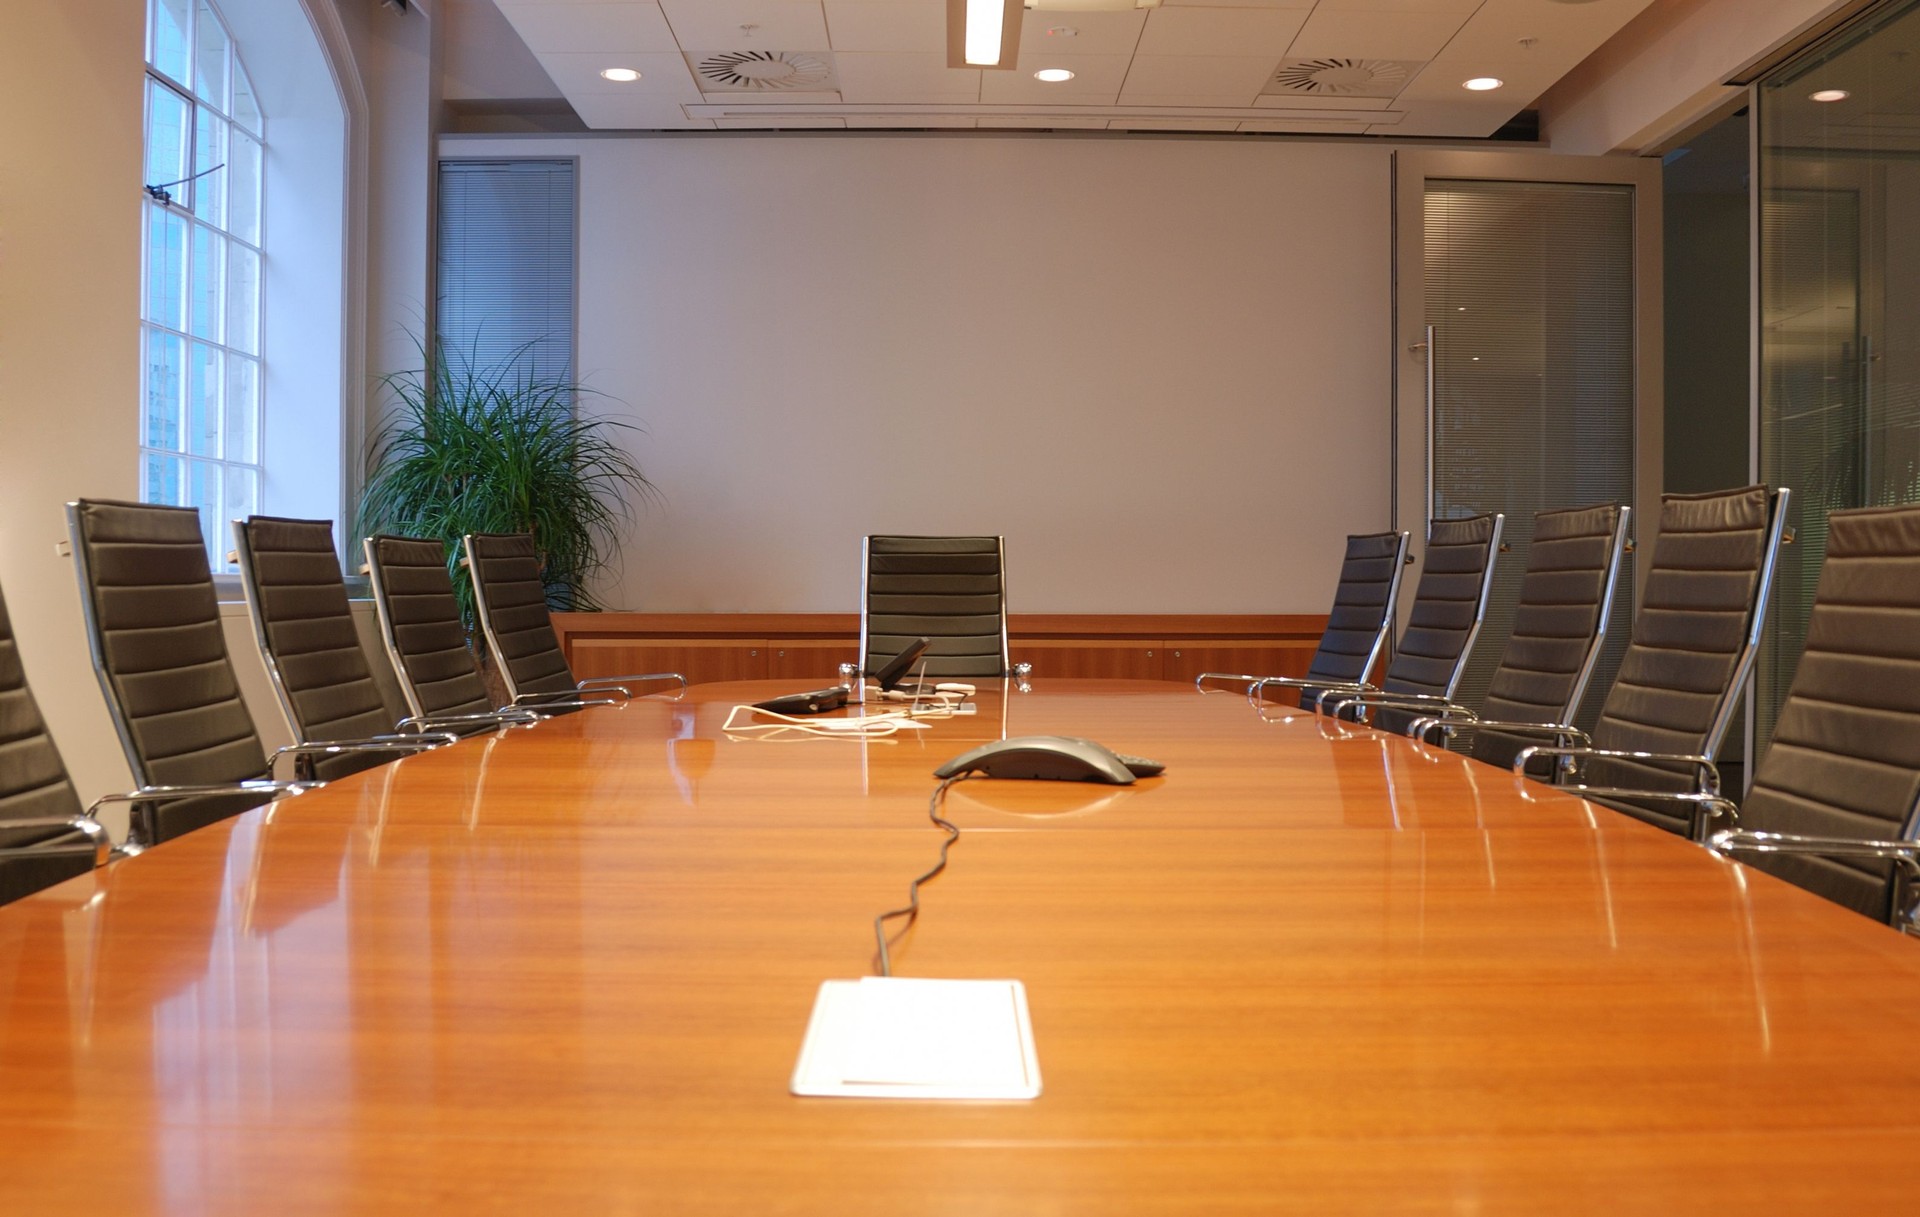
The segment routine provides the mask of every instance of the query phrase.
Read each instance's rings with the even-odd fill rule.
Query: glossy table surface
[[[734,703],[791,689],[764,684],[700,686],[421,755],[214,827],[0,910],[0,1213],[1234,1213],[1857,1212],[1907,1198],[1919,1062],[1903,1033],[1920,1000],[1920,944],[1671,836],[1460,757],[1299,715],[1264,719],[1242,698],[1167,683],[1037,681],[1027,694],[983,686],[976,713],[882,740],[739,740],[718,730]],[[941,835],[925,818],[935,764],[998,734],[1078,734],[1167,762],[1167,775],[1129,787],[975,780],[953,786],[946,811],[966,832],[893,955],[902,976],[1017,977],[1026,983],[1046,1091],[1033,1103],[931,1103],[795,1098],[786,1090],[818,983],[872,968],[871,922],[934,857]]]

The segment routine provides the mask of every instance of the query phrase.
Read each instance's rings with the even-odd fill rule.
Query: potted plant
[[[630,519],[630,500],[654,494],[654,488],[616,438],[619,431],[639,429],[628,423],[580,411],[580,402],[596,395],[568,378],[537,373],[524,346],[500,363],[475,368],[472,359],[449,358],[442,349],[422,350],[424,367],[383,378],[391,399],[390,416],[370,443],[367,476],[356,515],[359,536],[386,533],[439,539],[447,544],[453,582],[471,638],[475,636],[471,584],[459,567],[461,537],[468,533],[531,533],[543,559],[542,574],[550,609],[598,611],[591,583],[617,545],[619,525]]]

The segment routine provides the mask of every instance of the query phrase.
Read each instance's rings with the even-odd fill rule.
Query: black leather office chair
[[[1003,537],[935,537],[870,535],[864,539],[860,653],[864,670],[871,673],[883,667],[910,642],[923,636],[933,640],[924,657],[929,676],[1000,677],[1010,673],[1006,615]]]
[[[1709,845],[1866,915],[1884,919],[1910,933],[1920,932],[1920,686],[1920,506],[1837,511],[1829,517],[1827,550],[1809,617],[1806,644],[1750,789],[1737,814],[1739,828],[1712,835]],[[1702,811],[1734,815],[1726,803]]]
[[[463,537],[463,549],[473,585],[478,620],[511,699],[538,696],[566,698],[584,693],[632,696],[634,687],[647,682],[677,681],[682,689],[688,684],[681,673],[667,672],[575,680],[553,628],[541,574],[541,562],[533,537],[528,534],[470,534]]]
[[[1321,694],[1331,688],[1359,691],[1377,659],[1393,623],[1409,538],[1405,532],[1348,535],[1336,593],[1325,629],[1305,678],[1205,672],[1194,678],[1197,689],[1212,681],[1248,685],[1248,696],[1258,699],[1267,687],[1297,689],[1300,708],[1315,708]]]
[[[380,535],[364,539],[364,547],[383,640],[414,719],[436,722],[468,716],[501,716],[527,723],[557,713],[615,701],[611,695],[589,699],[533,694],[516,700],[514,705],[498,709],[493,705],[466,636],[448,568],[444,543],[437,540]]]
[[[1505,515],[1496,513],[1431,522],[1424,569],[1418,581],[1407,624],[1379,689],[1331,689],[1321,692],[1319,706],[1342,718],[1366,713],[1375,727],[1398,734],[1433,705],[1449,703],[1454,694],[1484,620],[1501,542]]]
[[[217,600],[196,509],[82,499],[66,506],[92,662],[138,790],[115,798],[131,804],[128,846],[138,850],[306,788],[301,784],[272,781],[271,766],[241,695],[224,641]]]
[[[1755,486],[1715,494],[1663,496],[1660,529],[1629,645],[1589,742],[1530,745],[1515,755],[1514,766],[1522,769],[1537,756],[1577,762],[1581,781],[1562,784],[1641,819],[1676,832],[1704,831],[1706,822],[1665,800],[1637,799],[1638,791],[1718,795],[1717,774],[1710,761],[1722,741],[1758,649],[1790,497],[1789,490]],[[1565,738],[1579,734],[1569,724],[1540,730]],[[1529,731],[1527,724],[1496,724],[1498,730]]]
[[[1489,723],[1571,724],[1582,701],[1609,627],[1632,509],[1609,504],[1538,512],[1510,633],[1491,678],[1484,706],[1478,711],[1453,701],[1430,703],[1404,726],[1407,734],[1433,742],[1463,732],[1469,735],[1469,751],[1474,758],[1506,768],[1520,749],[1542,738],[1498,730]]]
[[[112,844],[104,827],[84,813],[57,748],[48,733],[25,676],[4,599],[0,597],[0,904],[85,873],[106,861]]]
[[[424,724],[408,723],[417,730],[405,736],[394,731],[403,714],[383,698],[360,644],[334,545],[331,521],[252,516],[233,523],[236,555],[255,636],[275,694],[297,738],[313,745],[304,758],[306,774],[329,781],[453,740],[456,729],[487,729],[499,724],[490,715],[479,720],[434,725],[430,736]]]

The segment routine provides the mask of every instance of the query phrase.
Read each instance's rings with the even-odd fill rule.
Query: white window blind
[[[497,370],[516,360],[515,374],[542,380],[570,379],[573,375],[576,263],[575,163],[570,160],[447,160],[439,165],[437,330],[443,353],[458,366]]]

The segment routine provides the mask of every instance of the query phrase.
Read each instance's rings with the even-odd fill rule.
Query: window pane
[[[259,417],[258,386],[258,362],[241,356],[229,355],[227,360],[226,423],[225,457],[229,460],[253,463],[258,461],[257,448],[256,421]]]
[[[176,191],[176,197],[191,197],[195,215],[209,223],[225,227],[228,174],[226,162],[228,124],[206,108],[197,108],[193,170],[196,175],[191,196],[181,195]]]
[[[185,385],[185,353],[183,340],[173,334],[149,328],[146,332],[146,370],[147,392],[142,441],[146,447],[173,450],[180,449]]]
[[[218,554],[214,552],[213,541],[217,534],[216,525],[222,518],[220,495],[222,479],[220,465],[198,461],[189,461],[187,473],[187,499],[183,505],[198,508],[203,541],[207,546],[210,565],[214,565],[216,569],[224,569],[224,551]]]
[[[222,525],[229,525],[231,521],[257,513],[259,509],[258,487],[259,477],[256,470],[242,468],[226,467],[225,474],[223,513],[219,518]],[[230,528],[221,528],[221,535],[230,534]]]
[[[220,341],[223,317],[225,240],[213,229],[194,224],[192,235],[190,290],[190,331],[192,336]]]
[[[183,199],[189,197],[183,185],[176,185],[188,176],[186,131],[192,108],[190,102],[160,82],[149,77],[147,83],[148,106],[147,117],[145,184],[153,186],[168,185],[173,196]]]
[[[258,333],[259,255],[243,245],[229,243],[227,251],[227,346],[251,354],[258,354]]]
[[[150,49],[149,61],[157,70],[184,84],[188,79],[188,0],[152,0],[149,17]]]
[[[187,450],[192,454],[213,457],[219,456],[222,387],[224,378],[223,355],[217,348],[195,342],[191,350],[188,383]]]
[[[195,39],[196,44],[194,89],[198,96],[225,112],[229,104],[227,91],[229,44],[227,35],[218,18],[203,0],[197,8]]]
[[[183,478],[181,458],[148,453],[143,462],[141,502],[162,505],[180,505]]]
[[[217,176],[224,178],[228,201],[227,231],[255,245],[261,244],[260,223],[261,148],[257,142],[238,132],[230,132],[226,170]]]
[[[176,329],[185,329],[186,301],[187,221],[156,203],[149,203],[148,222],[147,320]]]
[[[233,99],[230,117],[248,131],[257,136],[262,133],[262,119],[257,101],[246,73],[237,60],[233,66]]]

